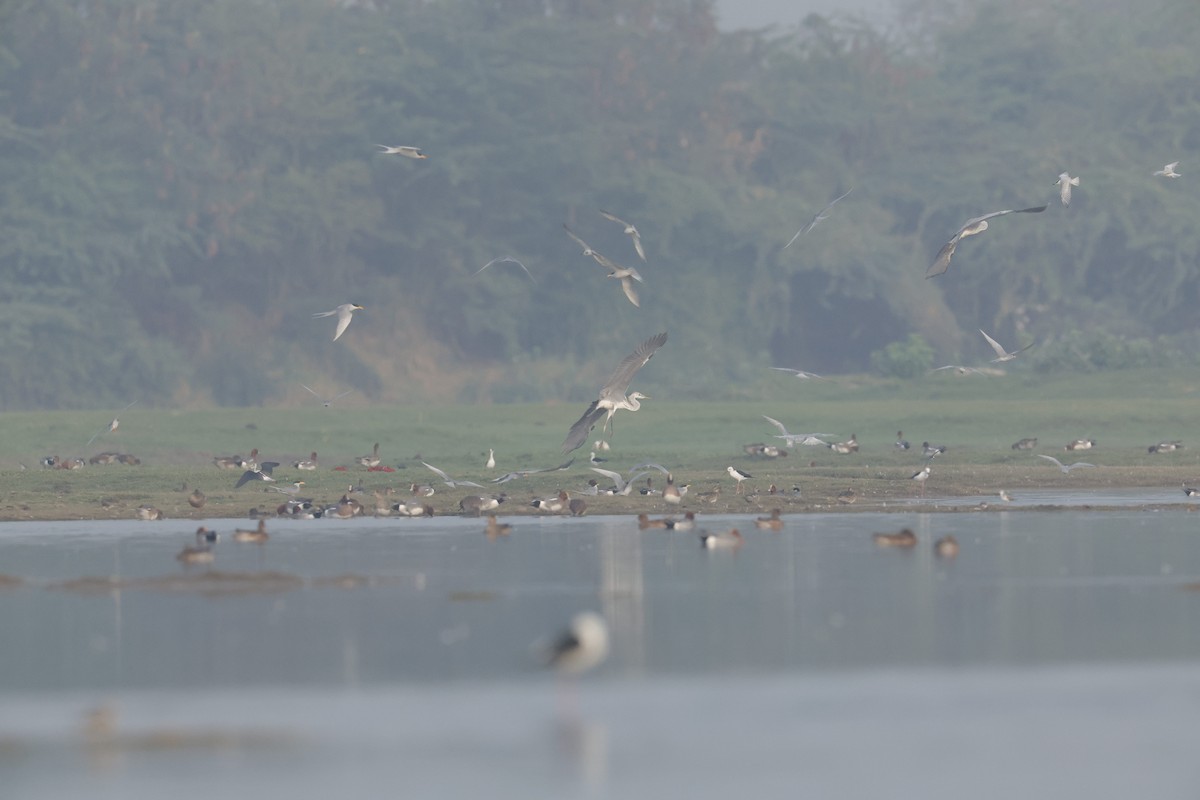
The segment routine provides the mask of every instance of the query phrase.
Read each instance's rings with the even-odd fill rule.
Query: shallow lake
[[[754,530],[749,517],[706,517],[709,529],[741,528],[747,540],[737,552],[704,551],[689,532],[640,531],[628,517],[513,519],[513,536],[489,542],[475,519],[274,522],[267,546],[232,544],[227,521],[213,567],[181,567],[174,557],[197,523],[77,522],[0,524],[0,573],[24,581],[0,593],[0,778],[21,797],[194,797],[253,792],[267,798],[341,795],[540,797],[781,796],[874,797],[920,791],[930,797],[1045,795],[1192,797],[1200,773],[1186,747],[1200,704],[1200,517],[1181,509],[1146,511],[798,515],[779,534]],[[602,612],[612,628],[609,661],[575,686],[540,672],[530,648],[582,608]],[[870,534],[908,526],[921,540],[912,552],[877,548]],[[89,744],[82,732],[87,712],[109,709],[109,733]],[[951,532],[962,545],[957,560],[937,560],[930,543]]]

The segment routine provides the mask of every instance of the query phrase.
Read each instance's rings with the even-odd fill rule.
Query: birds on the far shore
[[[313,318],[327,317],[337,315],[337,324],[333,340],[336,341],[344,332],[350,323],[352,318],[353,312],[357,310],[364,310],[364,306],[351,303],[346,303],[338,306],[332,310],[324,312],[317,312],[313,314]]]
[[[742,483],[754,476],[733,466],[727,466],[727,472],[736,482],[736,488],[735,493],[741,494],[743,490]]]
[[[1060,199],[1064,207],[1069,206],[1072,192],[1071,193],[1072,186],[1080,186],[1080,180],[1078,176],[1072,177],[1065,171],[1058,176],[1058,179],[1054,185],[1060,187]]]
[[[929,278],[937,276],[946,272],[959,242],[964,238],[984,232],[989,228],[988,220],[1005,215],[1017,213],[1039,213],[1045,211],[1047,206],[1043,205],[1036,207],[1004,210],[993,212],[969,219],[939,251],[934,261],[927,270],[925,277]]]

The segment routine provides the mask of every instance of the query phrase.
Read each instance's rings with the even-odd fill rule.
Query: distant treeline
[[[1096,368],[1105,343],[1187,335],[1196,328],[1200,288],[1200,18],[1193,0],[1066,0],[1056,3],[920,0],[903,4],[898,27],[881,30],[859,19],[810,17],[784,28],[722,33],[705,0],[399,0],[252,2],[241,0],[21,0],[0,5],[0,408],[154,405],[246,405],[311,400],[298,383],[332,394],[351,386],[372,400],[576,400],[588,395],[631,345],[662,329],[671,340],[640,380],[668,387],[673,398],[734,397],[773,364],[830,373],[868,369],[872,353],[919,333],[939,359],[984,359],[980,327],[1013,347],[1035,339],[1056,356],[1055,369]],[[963,221],[982,212],[1045,203],[1047,213],[999,219],[987,235],[963,241],[948,274],[927,282],[923,274],[938,249]],[[563,224],[617,263],[639,266],[640,309],[565,235]],[[349,302],[366,306],[340,341],[311,313]],[[637,224],[646,249],[644,264],[620,226],[600,217],[600,208]],[[1053,181],[1064,169],[1082,178],[1068,209],[1059,204]],[[818,225],[783,247],[828,201],[853,189]],[[378,154],[377,144],[420,146],[425,161]],[[479,268],[501,255],[519,259],[534,279],[510,262]],[[1151,174],[1177,159],[1180,179]]]

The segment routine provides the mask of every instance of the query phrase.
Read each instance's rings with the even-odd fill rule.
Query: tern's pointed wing
[[[333,340],[336,341],[344,332],[350,323],[352,318],[352,309],[344,309],[339,312],[338,322]]]
[[[980,332],[984,337],[995,352],[997,356],[1002,358],[1010,354],[1000,345],[1000,344],[980,328]]]
[[[625,227],[629,227],[629,223],[602,209],[598,212],[607,219],[611,221],[619,224]]]
[[[784,425],[779,421],[766,415],[762,415],[765,420],[766,420],[778,429],[782,435],[787,436],[789,435]]]
[[[440,477],[445,481],[449,481],[450,479],[448,475],[442,470],[427,463],[422,461],[422,464]]]
[[[310,392],[313,396],[319,399],[323,399],[315,391],[303,384],[300,384],[303,388]]]
[[[335,309],[325,312],[317,312],[313,314],[313,318],[323,317],[327,317],[332,316],[339,313],[339,309]]]
[[[625,277],[620,280],[622,290],[629,301],[636,307],[640,307],[638,296],[630,277]]]
[[[626,483],[623,477],[620,473],[595,467],[592,467],[591,470],[612,480],[618,491],[624,490]]]
[[[1055,457],[1044,454],[1036,454],[1042,458],[1048,460],[1056,464],[1060,469],[1064,469],[1064,465],[1057,459]]]
[[[640,235],[636,230],[631,234],[635,250],[641,260],[646,261],[646,258]]]
[[[634,352],[625,357],[609,377],[600,393],[600,397],[618,396],[623,397],[634,375],[652,358],[655,353],[667,340],[667,333],[663,332],[647,339],[636,348]]]
[[[572,240],[573,240],[587,253],[591,252],[591,248],[564,223],[563,227]]]

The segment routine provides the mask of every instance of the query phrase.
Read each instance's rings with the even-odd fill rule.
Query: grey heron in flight
[[[313,318],[326,317],[337,315],[337,325],[333,339],[335,341],[342,335],[350,323],[354,310],[361,310],[366,307],[350,303],[340,305],[331,311],[323,312],[317,312],[313,314]]]
[[[927,270],[925,277],[929,278],[937,276],[946,272],[958,244],[963,238],[981,233],[989,229],[988,220],[1001,216],[1016,213],[1038,213],[1046,211],[1047,205],[1022,209],[1012,209],[993,212],[969,219],[939,251],[934,261]]]
[[[640,407],[640,399],[649,399],[638,391],[626,396],[628,387],[636,373],[648,362],[667,339],[667,333],[663,332],[647,339],[630,354],[623,359],[600,390],[598,398],[592,402],[582,416],[574,423],[562,445],[562,452],[569,453],[582,445],[597,422],[604,416],[604,430],[611,430],[611,420],[618,409],[637,411]]]

